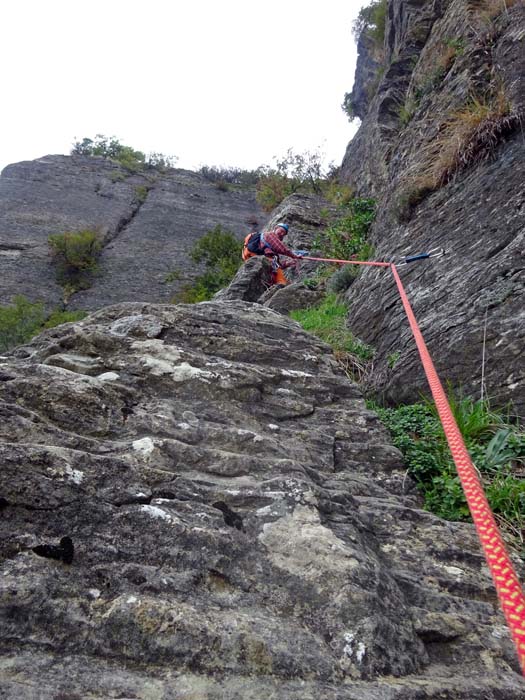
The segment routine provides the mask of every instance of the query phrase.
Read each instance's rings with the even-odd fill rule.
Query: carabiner
[[[434,248],[427,252],[409,256],[407,256],[400,261],[397,265],[402,265],[410,263],[416,261],[429,258],[435,257],[439,257],[445,254],[445,248]]]

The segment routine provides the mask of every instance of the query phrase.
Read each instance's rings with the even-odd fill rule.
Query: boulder
[[[521,700],[525,686],[472,525],[446,522],[422,510],[420,499],[382,425],[324,345],[283,315],[261,305],[226,300],[190,305],[121,304],[105,308],[81,321],[51,329],[2,359],[0,367],[0,650],[0,685],[3,697],[24,700],[97,697],[186,700],[277,698],[299,700],[458,699]]]

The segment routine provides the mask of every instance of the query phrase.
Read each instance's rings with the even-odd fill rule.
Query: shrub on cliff
[[[355,198],[342,207],[343,215],[319,234],[314,242],[314,247],[320,251],[323,257],[343,259],[347,260],[353,258],[365,260],[372,254],[372,247],[368,240],[368,234],[376,215],[376,209],[375,200],[370,199]]]
[[[296,192],[312,193],[321,195],[329,179],[331,165],[327,173],[323,165],[323,155],[318,151],[306,151],[302,153],[295,153],[291,148],[282,158],[275,158],[275,167],[264,166],[259,169],[261,175],[257,184],[257,192],[256,197],[258,202],[265,211],[270,211],[280,204],[286,197]]]
[[[353,24],[352,31],[357,41],[364,31],[372,39],[375,44],[382,46],[384,41],[387,10],[387,0],[373,0],[370,4],[362,8]]]
[[[177,159],[175,156],[167,156],[160,153],[151,153],[147,156],[142,152],[134,149],[121,143],[115,136],[109,137],[102,134],[97,134],[94,139],[88,138],[84,138],[80,141],[75,142],[71,151],[71,155],[97,156],[110,159],[119,163],[128,170],[135,172],[147,168],[153,168],[159,170],[164,170],[174,166]]]
[[[90,230],[84,230],[77,232],[67,232],[49,236],[48,241],[53,254],[57,273],[57,281],[71,292],[89,287],[90,282],[90,276],[97,268],[97,261],[102,249],[102,243],[97,232]]]
[[[223,183],[227,185],[237,185],[241,187],[252,187],[256,185],[265,172],[263,166],[255,170],[246,170],[234,167],[226,167],[208,166],[204,165],[198,171],[203,177],[209,181],[214,183],[218,186]]]
[[[211,299],[216,292],[229,284],[235,275],[241,263],[241,256],[243,244],[230,232],[217,225],[214,229],[207,232],[193,247],[190,253],[191,259],[196,263],[204,264],[205,269],[204,273],[195,278],[193,284],[187,285],[175,295],[173,302],[194,303]]]
[[[13,298],[11,305],[0,306],[0,352],[5,352],[16,346],[27,342],[34,336],[44,329],[54,327],[62,323],[78,320],[86,315],[84,311],[68,312],[56,310],[46,317],[43,302],[30,302],[24,295],[18,295]]]
[[[17,295],[13,299],[12,305],[0,306],[0,352],[6,351],[16,346],[29,341],[38,331],[41,327],[45,319],[44,305],[41,303],[32,303],[25,297],[21,295]]]

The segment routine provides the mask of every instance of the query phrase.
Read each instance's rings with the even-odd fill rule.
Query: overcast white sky
[[[353,84],[356,51],[351,31],[352,21],[367,0],[266,0],[256,3],[245,0],[7,0],[0,5],[0,64],[2,68],[2,115],[0,133],[0,169],[10,163],[56,153],[68,154],[74,140],[100,133],[119,138],[121,142],[147,153],[153,151],[179,156],[177,167],[197,168],[202,165],[233,166],[250,169],[273,162],[273,157],[284,155],[288,147],[297,152],[319,149],[339,165],[356,127],[349,123],[340,105]]]

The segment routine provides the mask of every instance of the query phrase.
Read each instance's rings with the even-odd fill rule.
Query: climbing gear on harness
[[[309,251],[307,250],[293,250],[293,252],[295,255],[299,255],[303,257],[303,258],[309,255]]]
[[[404,265],[416,261],[429,258],[435,257],[439,257],[443,256],[446,252],[444,248],[434,248],[427,252],[420,253],[415,255],[407,256],[400,261],[395,264],[398,265]]]

